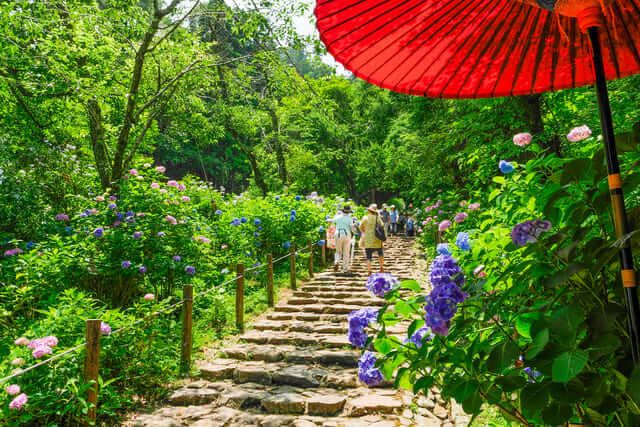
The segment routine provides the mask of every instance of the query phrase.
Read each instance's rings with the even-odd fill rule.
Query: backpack
[[[380,223],[378,220],[378,217],[376,217],[375,232],[375,234],[376,238],[383,242],[386,241],[387,237],[384,228]]]

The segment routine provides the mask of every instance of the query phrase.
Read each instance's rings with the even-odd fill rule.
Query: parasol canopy
[[[347,0],[318,0],[315,11],[320,37],[333,57],[357,76],[373,84],[398,92],[431,97],[472,98],[525,95],[576,87],[596,83],[592,48],[586,29],[592,26],[600,26],[600,38],[605,77],[609,80],[640,73],[640,0]]]

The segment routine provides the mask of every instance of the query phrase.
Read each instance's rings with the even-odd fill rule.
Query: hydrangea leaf
[[[563,353],[554,359],[552,367],[552,378],[554,382],[566,383],[579,374],[585,367],[588,361],[588,353],[582,350],[574,350]]]
[[[542,384],[528,384],[523,389],[520,396],[520,406],[522,411],[526,416],[531,417],[540,412],[544,408],[545,408],[549,399],[549,391],[547,386]]]
[[[511,341],[506,341],[494,348],[487,361],[487,368],[493,372],[501,372],[506,368],[512,366],[519,355],[519,351],[518,346]]]
[[[545,328],[534,336],[533,340],[525,354],[525,359],[531,359],[537,356],[545,347],[549,341],[549,329]]]
[[[636,404],[636,405],[640,406],[640,368],[636,367],[627,381],[626,390],[627,393]]]

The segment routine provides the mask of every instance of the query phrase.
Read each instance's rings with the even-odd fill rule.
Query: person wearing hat
[[[367,215],[362,220],[360,224],[360,230],[362,233],[362,238],[364,241],[364,246],[367,259],[368,273],[371,276],[371,265],[373,253],[377,251],[380,267],[380,272],[384,272],[384,263],[383,242],[375,234],[376,225],[385,226],[378,212],[377,204],[371,204],[367,209]]]
[[[341,210],[341,214],[336,216],[333,221],[336,228],[335,236],[336,242],[336,256],[334,262],[334,270],[338,270],[338,269],[342,263],[342,272],[346,274],[350,274],[351,262],[351,244],[353,232],[354,232],[353,225],[352,211],[349,205],[345,205]]]

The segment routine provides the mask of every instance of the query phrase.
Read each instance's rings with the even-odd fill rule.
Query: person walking
[[[386,236],[387,235],[389,235],[391,226],[389,225],[391,224],[390,215],[388,208],[386,204],[383,204],[383,207],[381,212],[380,213],[381,220],[382,220]]]
[[[391,230],[391,234],[396,235],[398,232],[398,221],[399,215],[397,210],[396,209],[395,205],[391,205],[390,208],[390,218]]]
[[[377,205],[372,203],[367,209],[367,213],[360,223],[360,230],[362,233],[362,239],[364,239],[364,245],[367,261],[368,274],[371,275],[371,265],[374,252],[377,252],[380,266],[380,272],[384,272],[384,262],[383,241],[378,238],[376,234],[376,225],[384,229],[384,224],[378,212]]]
[[[341,209],[341,213],[335,217],[333,221],[336,228],[335,236],[336,240],[336,256],[334,264],[334,270],[337,270],[342,263],[341,269],[344,274],[350,274],[351,264],[351,255],[352,237],[354,233],[352,213],[350,206],[346,205]]]

